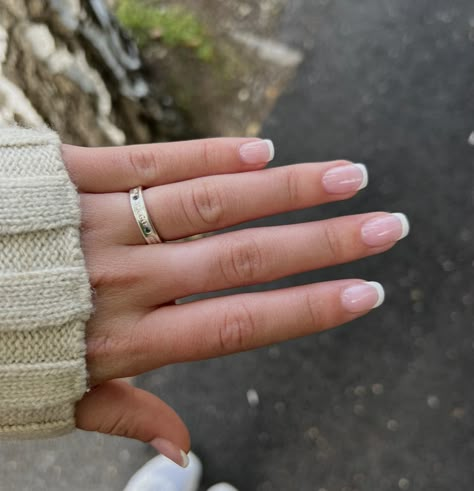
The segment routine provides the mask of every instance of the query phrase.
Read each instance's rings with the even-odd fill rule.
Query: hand
[[[174,300],[194,294],[265,282],[305,271],[347,262],[386,251],[408,232],[408,223],[402,214],[374,213],[342,217],[318,222],[234,231],[192,241],[146,245],[132,213],[128,190],[142,184],[149,214],[162,239],[170,241],[208,232],[265,216],[350,198],[366,183],[365,167],[343,161],[301,164],[271,169],[263,169],[272,156],[270,144],[258,139],[221,138],[216,139],[110,148],[84,148],[64,145],[63,154],[67,168],[80,193],[82,216],[81,239],[94,296],[95,311],[87,326],[87,358],[91,389],[77,405],[77,424],[80,428],[129,437],[148,442],[181,465],[185,458],[180,450],[189,451],[189,432],[174,411],[155,396],[116,379],[131,376],[172,363],[204,359],[255,348],[334,327],[364,315],[383,301],[383,290],[380,285],[353,279],[308,285],[274,291],[233,295],[176,305]]]

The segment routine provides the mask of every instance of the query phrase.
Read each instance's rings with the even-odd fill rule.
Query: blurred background
[[[474,336],[473,332],[474,268],[474,4],[466,0],[358,0],[114,0],[0,0],[0,124],[52,125],[67,142],[88,145],[122,144],[224,135],[258,135],[275,141],[276,165],[343,158],[368,165],[370,186],[350,201],[257,221],[254,226],[313,220],[346,214],[378,210],[407,213],[413,233],[389,253],[335,268],[300,275],[257,288],[267,289],[352,276],[383,282],[387,293],[386,305],[362,319],[326,333],[222,359],[168,367],[138,378],[135,383],[161,396],[179,412],[191,429],[194,449],[204,462],[204,486],[225,480],[244,491],[471,491],[474,486]],[[138,442],[78,432],[60,439],[41,442],[0,443],[0,490],[121,490],[132,473],[153,455],[152,449]]]

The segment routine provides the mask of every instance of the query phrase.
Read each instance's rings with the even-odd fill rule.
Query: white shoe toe
[[[189,451],[189,465],[185,468],[181,468],[177,465],[162,455],[155,457],[149,461],[136,472],[131,478],[124,489],[124,491],[197,491],[202,473],[202,465],[198,457]]]
[[[206,491],[238,491],[236,488],[231,485],[227,483],[219,483],[215,485],[214,485]]]

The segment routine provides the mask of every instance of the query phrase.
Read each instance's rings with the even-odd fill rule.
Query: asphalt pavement
[[[299,275],[254,290],[284,287],[331,279],[358,277],[382,282],[387,292],[386,304],[363,319],[322,334],[223,359],[170,367],[142,378],[141,384],[161,395],[177,409],[190,426],[195,450],[204,460],[206,485],[225,479],[244,491],[383,491],[387,490],[470,491],[474,488],[474,400],[473,269],[474,207],[473,138],[474,122],[474,3],[466,1],[419,0],[410,2],[395,0],[294,0],[289,2],[281,29],[281,40],[305,51],[305,60],[296,78],[267,121],[263,135],[274,140],[277,151],[275,165],[342,158],[367,164],[370,175],[370,186],[355,199],[257,222],[257,226],[323,219],[339,215],[378,210],[407,213],[412,225],[412,234],[389,253],[331,269]]]

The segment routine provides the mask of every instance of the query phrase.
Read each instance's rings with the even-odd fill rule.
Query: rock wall
[[[87,145],[99,145],[133,143],[181,138],[190,133],[185,118],[173,105],[173,99],[166,93],[156,75],[152,83],[147,80],[137,48],[119,26],[103,0],[0,0],[0,127],[15,122],[33,127],[45,123],[59,131],[64,141]]]

